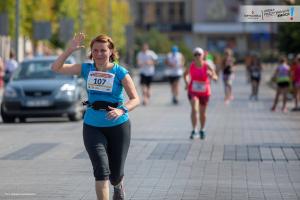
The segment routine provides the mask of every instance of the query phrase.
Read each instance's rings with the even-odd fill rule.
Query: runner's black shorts
[[[140,83],[141,85],[145,85],[149,87],[150,86],[152,82],[153,76],[147,76],[143,74],[140,74]]]
[[[172,84],[177,81],[179,81],[179,80],[181,76],[168,76],[169,83]]]
[[[288,81],[283,81],[285,82],[278,82],[277,84],[278,88],[285,89],[285,88],[289,88],[290,84]]]
[[[96,181],[101,181],[109,179],[112,185],[116,185],[123,179],[124,173],[124,167],[130,143],[131,133],[131,127],[129,120],[117,126],[109,127],[96,127],[85,124],[83,126],[83,139],[85,147],[87,151],[93,167],[93,171],[94,175]]]
[[[254,81],[259,83],[261,79],[261,77],[255,76],[256,77],[252,76],[250,77],[251,81]]]

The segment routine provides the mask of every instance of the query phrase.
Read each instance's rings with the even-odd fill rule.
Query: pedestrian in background
[[[185,88],[187,89],[188,97],[190,102],[191,108],[191,115],[192,131],[189,139],[194,139],[200,136],[200,139],[204,139],[206,135],[205,129],[206,119],[206,111],[211,93],[210,82],[210,78],[217,80],[217,75],[215,71],[204,61],[204,52],[202,48],[198,47],[193,50],[194,58],[189,67],[185,70],[184,74]],[[199,133],[197,132],[199,117],[200,119],[200,129]]]
[[[234,99],[232,88],[232,86],[234,78],[234,63],[235,61],[233,56],[233,52],[230,48],[226,48],[228,49],[225,49],[225,55],[222,62],[222,66],[223,78],[225,94],[225,99],[224,97],[225,104],[229,104],[230,101]]]
[[[271,111],[276,111],[276,109],[278,102],[280,96],[282,95],[283,99],[282,109],[282,112],[286,112],[288,111],[286,107],[287,97],[289,91],[290,81],[290,67],[287,63],[287,58],[283,56],[279,58],[279,64],[276,69],[273,76],[273,79],[275,79],[277,85],[275,98],[274,99],[273,106],[271,107]]]
[[[95,187],[98,200],[109,200],[109,181],[114,187],[113,200],[124,200],[125,196],[123,180],[124,174],[124,167],[130,143],[131,129],[128,112],[134,109],[139,103],[139,98],[132,79],[125,68],[115,62],[118,58],[118,53],[111,38],[105,35],[100,35],[94,38],[90,44],[91,51],[90,58],[94,63],[72,64],[64,64],[67,58],[75,51],[83,47],[82,43],[86,37],[82,32],[74,36],[74,37],[66,51],[63,52],[52,65],[52,69],[56,72],[64,74],[72,74],[81,76],[85,79],[87,84],[88,102],[86,102],[88,107],[84,115],[83,134],[84,144],[92,163],[95,180]],[[123,90],[124,88],[130,100],[124,103]]]
[[[246,55],[244,59],[245,67],[246,83],[251,83],[250,67],[252,63],[253,57],[253,55],[249,54],[247,55]]]
[[[18,63],[15,58],[15,53],[12,51],[10,51],[9,59],[7,61],[6,59],[5,66],[5,82],[7,83],[10,79],[13,73],[18,67]]]
[[[251,91],[250,100],[254,99],[255,100],[257,101],[258,99],[259,86],[261,78],[262,68],[262,67],[259,57],[255,55],[253,55],[249,64],[249,67],[248,67],[250,79],[251,85]]]
[[[213,57],[215,58],[213,60],[215,65],[216,70],[215,68],[216,73],[218,76],[218,78],[221,70],[222,72],[222,58],[221,54],[217,53],[214,53]]]
[[[5,71],[3,59],[0,57],[0,93],[1,93],[4,86],[4,79]]]
[[[210,67],[211,68],[215,71],[217,71],[217,68],[215,62],[216,59],[213,54],[207,51],[205,51],[205,57],[204,59],[205,61]]]
[[[300,110],[300,107],[299,109],[298,105],[300,98],[300,54],[298,54],[295,58],[293,65],[292,67],[291,65],[291,73],[294,95],[294,99],[295,105],[292,111],[296,111]]]
[[[179,49],[176,45],[171,48],[171,52],[168,53],[166,59],[166,74],[169,80],[170,86],[171,86],[172,102],[174,104],[178,104],[179,88],[179,82],[181,77],[183,73],[183,68],[185,60],[184,57],[180,51],[179,53]]]
[[[137,55],[137,64],[139,68],[140,74],[140,82],[142,90],[143,101],[143,105],[147,105],[149,102],[151,94],[151,85],[153,76],[155,72],[155,63],[158,57],[155,53],[155,52],[149,49],[149,45],[145,42],[142,47],[142,49]]]

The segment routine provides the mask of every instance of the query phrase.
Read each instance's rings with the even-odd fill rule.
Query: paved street
[[[269,74],[265,73],[262,82],[259,101],[249,101],[250,85],[246,83],[245,74],[242,67],[238,71],[233,85],[235,98],[231,104],[225,105],[223,101],[223,87],[221,79],[218,83],[213,83],[211,100],[209,105],[206,131],[208,135],[205,141],[188,139],[191,129],[189,117],[190,108],[185,92],[182,87],[179,106],[171,105],[170,89],[167,83],[158,83],[153,85],[153,93],[150,105],[146,107],[141,106],[131,113],[132,129],[132,140],[126,167],[125,187],[128,200],[201,200],[300,200],[300,112],[282,113],[279,108],[277,112],[269,112],[275,92],[267,86],[266,82],[269,78]],[[81,133],[82,122],[71,123],[64,119],[51,119],[50,121],[40,120],[31,121],[27,123],[5,124],[0,123],[0,199],[45,200],[95,200],[94,181],[92,176],[91,165],[83,146]],[[289,108],[293,108],[293,102],[288,103]]]

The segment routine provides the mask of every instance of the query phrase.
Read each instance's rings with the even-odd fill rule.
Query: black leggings
[[[117,185],[122,179],[124,175],[124,166],[128,151],[130,143],[131,133],[131,126],[129,120],[121,124],[116,126],[110,127],[96,127],[85,124],[83,126],[83,138],[85,147],[88,153],[93,166],[94,177],[96,181],[101,181],[109,179],[112,185]]]

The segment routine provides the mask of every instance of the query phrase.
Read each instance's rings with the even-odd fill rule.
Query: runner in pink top
[[[215,69],[210,68],[208,64],[204,60],[204,50],[198,47],[193,50],[194,56],[194,60],[186,70],[184,74],[184,79],[186,86],[187,91],[188,89],[188,96],[190,101],[191,107],[191,120],[193,129],[190,138],[193,139],[200,136],[201,139],[204,139],[206,134],[204,130],[206,119],[206,110],[211,93],[210,82],[209,78],[213,78],[215,81],[218,78],[214,70]],[[199,109],[200,123],[200,131],[198,135],[197,133],[198,111]]]
[[[204,62],[202,66],[200,67],[198,67],[194,60],[190,65],[190,71],[189,69],[190,77],[190,81],[188,85],[188,93],[191,97],[196,96],[202,97],[203,96],[209,96],[211,95],[210,82],[209,77],[207,72],[208,68],[208,64]]]
[[[295,106],[292,110],[292,111],[296,111],[300,110],[299,106],[298,108],[298,104],[300,97],[300,54],[298,54],[296,58],[295,67],[294,65],[293,74],[293,82],[294,92]]]

